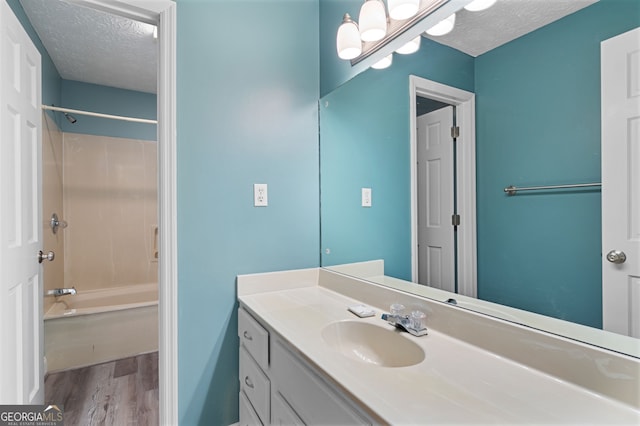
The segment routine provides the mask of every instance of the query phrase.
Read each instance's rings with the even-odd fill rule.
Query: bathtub
[[[57,297],[55,302],[44,315],[44,338],[46,371],[51,372],[86,366],[151,352],[158,350],[158,285],[154,284],[139,284],[100,290],[79,291],[76,295]]]

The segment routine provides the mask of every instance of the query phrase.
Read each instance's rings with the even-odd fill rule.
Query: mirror
[[[384,261],[384,284],[443,300],[463,297],[411,283],[415,275],[412,265],[412,211],[409,76],[414,75],[475,94],[477,301],[464,306],[572,338],[640,357],[640,340],[602,331],[601,196],[598,188],[532,192],[509,196],[502,190],[509,185],[526,186],[600,182],[600,42],[639,26],[637,3],[629,0],[603,0],[476,57],[423,37],[420,51],[410,56],[394,55],[394,64],[386,70],[366,70],[320,99],[321,209],[321,262],[323,267],[378,260]],[[371,188],[371,207],[362,207],[362,188]],[[365,267],[362,278],[381,275]],[[458,275],[458,287],[465,285]]]

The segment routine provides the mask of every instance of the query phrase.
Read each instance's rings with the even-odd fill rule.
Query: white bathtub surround
[[[389,424],[442,423],[473,424],[501,423],[566,424],[638,424],[640,420],[640,359],[634,358],[451,306],[446,304],[326,270],[285,271],[279,278],[277,273],[238,276],[239,303],[257,319],[287,342],[330,381],[375,418]],[[326,326],[337,321],[354,321],[392,328],[379,317],[394,302],[403,303],[409,310],[418,309],[426,311],[429,335],[418,338],[404,334],[425,351],[425,360],[413,366],[394,368],[375,366],[351,359],[328,347],[321,333]],[[346,309],[358,302],[373,306],[378,311],[375,317],[359,319]],[[297,273],[301,286],[295,287]]]
[[[56,261],[47,263],[43,270],[44,292],[57,288],[64,287],[64,230],[54,234],[47,220],[55,213],[62,219],[65,219],[63,204],[63,134],[56,125],[55,121],[47,112],[43,111],[42,116],[43,129],[42,142],[42,184],[43,188],[42,211],[43,215],[42,244],[43,249],[54,251]],[[44,298],[43,312],[46,312],[54,301],[49,298]]]
[[[129,284],[158,282],[158,265],[155,253],[157,246],[155,233],[158,222],[157,142],[151,141],[64,132],[63,166],[64,182],[63,188],[64,208],[64,217],[69,226],[63,231],[65,248],[64,277],[65,288],[74,286],[80,291],[118,287]]]
[[[46,313],[44,318],[45,352],[48,372],[76,368],[157,351],[158,347],[158,286],[154,283],[149,283],[109,289],[80,292],[76,295],[57,297],[56,301]]]

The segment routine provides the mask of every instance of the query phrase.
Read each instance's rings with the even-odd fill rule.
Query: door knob
[[[53,261],[55,257],[55,253],[53,251],[49,251],[46,255],[41,249],[38,254],[38,259],[39,263],[42,263],[44,260]]]
[[[611,250],[606,256],[607,260],[612,263],[617,264],[621,264],[625,262],[626,260],[626,256],[624,252],[617,250]]]

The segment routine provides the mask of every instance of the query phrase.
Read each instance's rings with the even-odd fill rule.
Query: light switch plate
[[[371,207],[372,205],[372,192],[371,188],[362,188],[362,207]]]
[[[267,184],[254,184],[254,207],[264,207],[268,206],[268,199]]]

